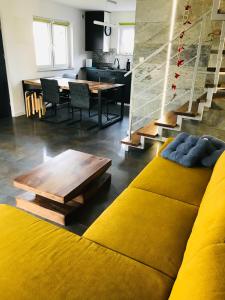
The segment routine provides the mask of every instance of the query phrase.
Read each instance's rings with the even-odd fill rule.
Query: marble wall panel
[[[134,65],[136,65],[142,57],[146,58],[164,44],[168,42],[170,20],[172,4],[172,1],[162,0],[155,1],[151,0],[137,0],[136,25],[135,41],[134,60]],[[164,81],[165,67],[161,65],[166,62],[167,47],[162,52],[150,60],[145,62],[141,67],[137,69],[136,76],[133,77],[134,92],[132,100],[133,108],[135,109],[146,103],[158,95],[158,102],[149,103],[149,105],[135,111],[134,115],[136,120],[140,119],[152,113],[161,106],[163,86]],[[178,71],[182,74],[177,82],[177,97],[173,100],[173,93],[171,87],[174,80],[174,74],[177,70],[176,63],[178,58],[176,57],[170,61],[170,73],[168,81],[168,85],[166,101],[166,110],[175,109],[188,100],[190,96],[190,90],[192,86],[193,76],[195,61],[193,61]],[[203,45],[200,60],[200,65],[195,87],[196,88],[195,95],[197,97],[201,95],[204,91],[206,76],[205,72],[209,62],[209,56],[212,40],[209,34],[214,29],[209,14],[203,34]],[[186,62],[195,56],[197,52],[198,41],[200,29],[200,23],[191,29],[186,35],[184,40],[186,49],[182,55]],[[192,3],[193,10],[192,15],[192,21],[197,20],[202,14],[210,9],[212,5],[212,0],[193,0]],[[181,31],[183,11],[187,0],[179,0],[178,3],[174,37]],[[177,50],[179,39],[173,42],[172,54],[176,54]],[[154,118],[160,117],[160,110],[154,114]],[[148,88],[158,82],[159,84],[153,88]],[[152,120],[151,116],[148,121]],[[185,98],[183,95],[186,93]]]

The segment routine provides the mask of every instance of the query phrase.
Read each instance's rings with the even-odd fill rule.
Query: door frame
[[[4,22],[2,20],[2,15],[0,11],[0,32],[2,36],[3,47],[5,62],[6,72],[8,87],[9,97],[11,112],[11,116],[12,118],[15,117],[14,109],[14,105],[12,99],[13,99],[13,95],[12,90],[9,79],[9,70],[7,53],[5,45],[5,37],[4,24],[3,26]]]

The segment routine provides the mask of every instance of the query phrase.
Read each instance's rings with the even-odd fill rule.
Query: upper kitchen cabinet
[[[109,52],[110,46],[110,34],[111,30],[107,27],[108,28],[99,25],[95,25],[94,22],[95,21],[105,22],[110,23],[110,14],[109,12],[99,11],[89,11],[85,13],[85,25],[86,39],[86,43],[85,50],[88,51],[102,50],[105,52]]]

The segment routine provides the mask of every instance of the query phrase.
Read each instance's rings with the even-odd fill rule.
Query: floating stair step
[[[214,49],[216,50],[211,50],[211,52],[209,53],[214,54],[218,54],[218,50]],[[222,54],[225,55],[225,50],[223,50]]]
[[[121,143],[126,145],[131,146],[137,147],[141,145],[141,136],[137,134],[137,132],[136,132],[131,135],[131,139],[129,136],[125,138],[121,141]]]
[[[196,102],[201,103],[207,102],[207,93],[204,94],[197,99]]]
[[[207,72],[216,72],[216,67],[208,67],[207,70]],[[225,68],[224,67],[219,69],[221,70],[219,72],[221,73],[225,73]]]
[[[189,106],[189,102],[187,102],[175,111],[175,114],[189,117],[195,117],[199,114],[198,113],[199,102],[193,102],[192,105],[191,111],[188,111]]]
[[[206,83],[205,88],[214,88],[217,86],[212,83]],[[220,90],[224,90],[225,88],[225,84],[220,84],[222,83],[218,84],[217,88]]]
[[[154,121],[150,123],[144,127],[138,130],[137,133],[139,136],[143,136],[147,137],[154,138],[158,136],[158,127],[159,126],[155,125],[155,121]]]
[[[225,10],[223,9],[218,9],[217,13],[218,11],[218,14],[225,14]]]
[[[205,86],[205,88],[215,88],[217,86],[215,84],[211,83],[206,83]]]
[[[155,125],[169,128],[175,128],[177,125],[177,115],[172,111],[170,112],[165,113],[163,117],[156,121],[155,120]]]
[[[225,84],[223,83],[218,85],[218,90],[225,90]]]

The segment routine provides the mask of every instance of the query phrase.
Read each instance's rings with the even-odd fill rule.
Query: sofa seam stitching
[[[128,187],[133,188],[140,190],[153,193],[154,194],[165,197],[169,198],[169,199],[177,201],[187,205],[193,206],[199,209],[200,205],[192,204],[178,199],[170,197],[166,195],[150,191],[150,190],[145,189],[136,187],[137,186],[132,186],[132,185]]]
[[[168,274],[163,272],[164,271],[159,270],[156,268],[141,261],[137,260],[133,258],[128,255],[122,253],[107,246],[105,246],[102,244],[91,239],[86,237],[87,236],[83,236],[83,238],[92,242],[104,248],[112,251],[120,255],[130,259],[133,261],[137,262],[147,267],[149,267],[158,272],[169,278],[174,281],[175,281],[176,276],[174,277],[172,277],[172,276]]]

